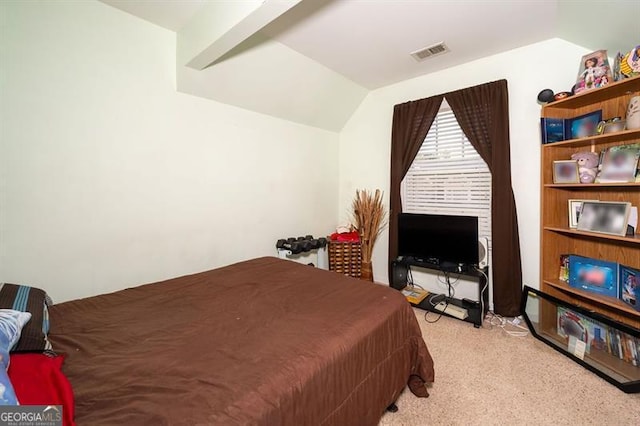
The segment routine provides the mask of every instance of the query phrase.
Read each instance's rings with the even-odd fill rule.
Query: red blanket
[[[68,380],[61,370],[63,360],[63,356],[52,356],[36,353],[24,353],[20,354],[11,354],[8,374],[13,386],[20,405],[63,405],[63,425],[68,426],[74,426],[74,401],[72,388]]]

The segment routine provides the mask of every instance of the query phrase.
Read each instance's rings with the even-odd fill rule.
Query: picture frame
[[[553,162],[553,182],[557,184],[580,183],[578,169],[578,165],[576,160],[557,160]]]
[[[626,235],[628,221],[631,208],[631,203],[627,202],[620,202],[585,200],[583,202],[577,225],[577,230],[592,232],[622,236]]]
[[[636,311],[640,312],[640,270],[628,267],[623,265],[619,265],[619,299],[635,309]]]
[[[569,286],[594,293],[614,298],[618,298],[618,263],[606,261],[581,256],[569,255]]]
[[[582,57],[575,87],[575,94],[585,91],[603,87],[613,82],[613,76],[609,64],[606,50],[599,50],[590,53]]]
[[[595,201],[590,199],[587,200],[583,199],[568,199],[569,219],[569,229],[576,229],[578,225],[579,217],[581,212],[582,206],[583,201]]]
[[[640,157],[640,144],[623,145],[610,147],[603,152],[602,159],[602,167],[595,182],[602,183],[626,183],[635,181],[637,172],[638,164]]]
[[[545,144],[563,141],[567,139],[566,120],[561,118],[549,118],[545,117],[541,119],[541,133],[542,143]]]
[[[602,120],[602,110],[597,110],[568,120],[567,129],[569,139],[575,139],[592,136],[597,134],[599,124]]]
[[[598,135],[612,133],[620,132],[625,130],[626,126],[626,120],[622,120],[618,117],[608,120],[603,120],[598,124],[597,133]]]

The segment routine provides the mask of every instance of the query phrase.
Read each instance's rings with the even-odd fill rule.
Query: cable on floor
[[[526,337],[529,333],[528,328],[520,325],[522,321],[519,317],[515,317],[511,319],[508,319],[489,310],[485,317],[484,322],[489,325],[489,329],[497,328],[501,328],[505,333],[513,337]]]

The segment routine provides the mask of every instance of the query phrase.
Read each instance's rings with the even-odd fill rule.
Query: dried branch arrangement
[[[375,193],[365,190],[356,190],[356,195],[352,203],[353,215],[353,221],[360,236],[362,248],[362,261],[367,263],[371,262],[372,251],[377,238],[387,223],[387,214],[382,203],[383,192],[376,188]]]

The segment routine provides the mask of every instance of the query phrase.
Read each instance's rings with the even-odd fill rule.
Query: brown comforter
[[[50,310],[53,349],[67,355],[64,370],[73,385],[76,402],[76,419],[79,425],[120,424],[134,425],[187,424],[246,425],[376,425],[387,406],[393,402],[407,383],[416,395],[427,396],[424,383],[433,381],[433,362],[423,340],[414,314],[400,293],[392,289],[276,258],[261,258],[214,270],[52,306]]]

